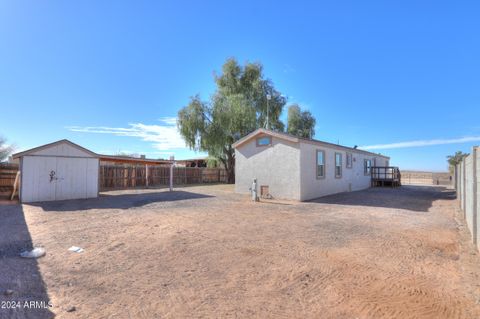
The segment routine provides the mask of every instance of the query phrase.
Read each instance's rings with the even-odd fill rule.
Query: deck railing
[[[394,187],[401,186],[401,174],[399,168],[390,166],[380,167],[371,167],[371,182],[372,186],[390,186]]]

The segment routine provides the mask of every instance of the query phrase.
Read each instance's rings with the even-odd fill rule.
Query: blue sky
[[[480,1],[292,1],[288,3],[248,1],[2,1],[0,5],[0,133],[21,150],[64,138],[69,139],[96,152],[113,154],[120,151],[145,154],[149,157],[166,157],[173,153],[178,158],[199,156],[185,148],[175,129],[175,117],[179,108],[187,104],[190,96],[198,93],[206,100],[214,90],[213,71],[219,71],[226,58],[235,57],[241,62],[258,61],[263,64],[266,77],[271,78],[278,90],[313,113],[317,119],[316,138],[349,146],[360,145],[393,157],[391,163],[405,169],[446,170],[445,156],[459,150],[467,152],[480,142]]]

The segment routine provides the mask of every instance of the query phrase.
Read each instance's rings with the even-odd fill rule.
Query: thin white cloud
[[[178,132],[176,125],[176,118],[169,117],[165,117],[160,119],[163,125],[152,125],[140,123],[132,123],[128,124],[128,127],[117,127],[95,126],[90,127],[74,126],[70,126],[66,127],[69,131],[101,134],[109,134],[117,136],[136,137],[141,139],[147,142],[151,142],[154,148],[160,151],[169,151],[175,149],[184,149],[186,146],[184,141]]]
[[[177,123],[177,118],[175,117],[162,117],[158,120],[160,121],[167,124],[172,125],[176,125]]]
[[[366,150],[391,149],[406,148],[417,147],[421,147],[437,145],[456,144],[466,143],[473,142],[480,142],[480,136],[470,136],[466,137],[451,139],[443,139],[423,140],[409,141],[405,142],[401,142],[386,144],[382,144],[363,146],[358,148]]]

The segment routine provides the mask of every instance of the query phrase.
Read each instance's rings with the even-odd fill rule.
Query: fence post
[[[454,185],[453,185],[455,190],[457,191],[458,190],[457,187],[457,165],[455,165],[453,169],[454,169],[454,179],[453,181]]]
[[[114,180],[113,184],[113,187],[116,188],[117,186],[117,171],[116,167],[114,167],[113,172],[113,178],[114,176],[113,182]]]
[[[148,189],[149,186],[149,169],[148,164],[145,164],[145,177],[146,181],[145,184]]]
[[[170,178],[169,183],[170,191],[173,191],[173,164],[171,164],[170,169]]]
[[[477,147],[473,147],[472,157],[473,175],[473,179],[472,177],[473,183],[472,191],[473,209],[473,216],[472,231],[473,243],[476,247],[477,243]]]

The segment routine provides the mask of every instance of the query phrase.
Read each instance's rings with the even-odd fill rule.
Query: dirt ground
[[[97,199],[23,205],[0,205],[0,301],[50,301],[54,306],[47,309],[0,309],[0,318],[113,318],[413,318],[480,318],[480,259],[469,239],[452,191],[441,187],[407,186],[398,189],[382,188],[336,195],[305,203],[277,202],[251,203],[247,196],[234,194],[230,185],[186,187],[171,193],[157,190],[110,192]],[[46,247],[47,255],[37,260],[20,259],[17,253],[33,246]],[[81,253],[67,251],[73,245],[85,248]],[[7,288],[14,291],[9,297],[2,294]]]

